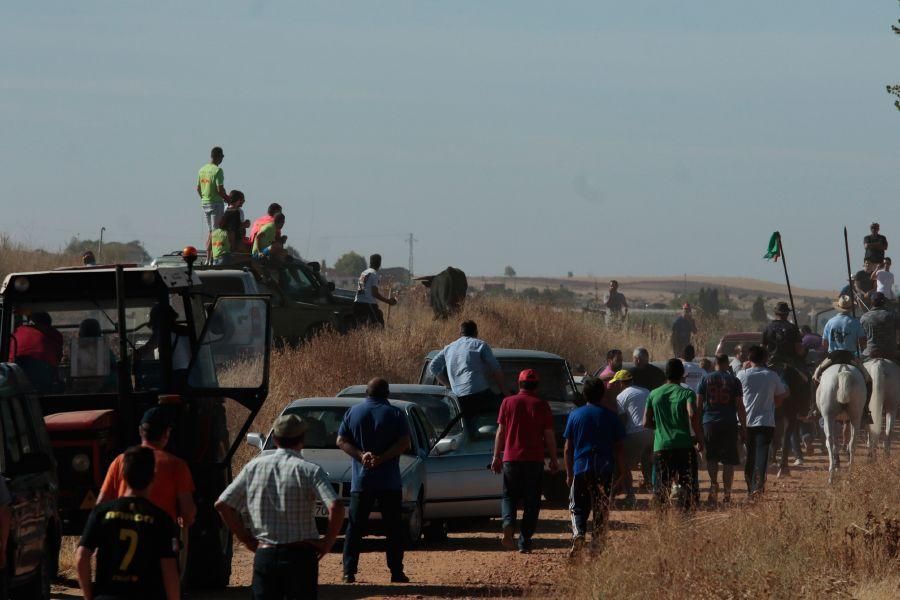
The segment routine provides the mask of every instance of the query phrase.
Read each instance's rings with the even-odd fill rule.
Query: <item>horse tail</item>
[[[837,374],[837,401],[841,404],[850,404],[852,397],[852,393],[853,371],[845,366],[841,366]]]

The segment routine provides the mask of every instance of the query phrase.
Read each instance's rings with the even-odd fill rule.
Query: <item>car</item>
[[[352,407],[364,401],[360,398],[345,397],[339,398],[315,397],[295,400],[284,408],[280,415],[295,414],[304,420],[309,427],[306,434],[304,447],[301,453],[305,459],[322,467],[335,490],[348,507],[350,498],[352,459],[336,445],[338,431],[346,412]],[[420,407],[414,403],[391,399],[391,404],[403,411],[407,419],[411,436],[411,446],[400,458],[404,528],[405,542],[410,546],[418,543],[423,533],[427,483],[425,460],[437,442],[437,436]],[[271,429],[269,434],[248,433],[246,438],[247,444],[263,452],[274,451],[275,445]],[[327,520],[327,510],[322,503],[317,503],[316,512],[317,524],[321,532],[325,531]],[[373,512],[371,518],[376,529],[381,516],[378,512]]]
[[[428,525],[425,532],[426,540],[443,538],[447,530],[470,518],[496,517],[501,516],[502,478],[489,470],[492,457],[496,420],[490,416],[476,415],[467,420],[462,417],[458,400],[452,392],[442,386],[414,384],[390,384],[390,395],[392,399],[408,401],[419,406],[440,438],[426,460],[426,492],[424,516]],[[338,397],[365,398],[366,385],[349,386],[338,393]]]
[[[535,369],[540,379],[539,395],[549,402],[552,413],[559,462],[562,466],[564,440],[563,435],[569,414],[583,402],[567,361],[558,355],[538,350],[494,348],[493,352],[501,367],[503,374],[505,391],[518,389],[518,374],[525,369]],[[561,468],[554,476],[546,472],[543,483],[543,494],[549,500],[558,502],[567,500],[569,493],[569,489],[565,482],[565,473]],[[440,350],[433,350],[426,355],[420,377],[420,384],[433,385],[438,383],[428,367]],[[492,435],[496,430],[496,413],[483,416],[485,422],[479,429],[484,435]],[[495,394],[501,391],[494,388]]]
[[[61,528],[58,510],[58,485],[53,451],[35,394],[22,369],[14,363],[0,363],[0,471],[6,480],[12,499],[10,508],[11,522],[7,546],[7,563],[0,573],[0,598],[50,599],[50,580],[57,575]]]
[[[745,350],[754,345],[761,345],[763,341],[763,334],[759,331],[755,332],[738,332],[728,333],[723,336],[718,343],[715,351],[716,355],[726,353],[729,357],[733,357],[736,346],[741,345]]]

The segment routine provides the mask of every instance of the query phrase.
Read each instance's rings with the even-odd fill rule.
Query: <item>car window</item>
[[[413,411],[414,416],[418,422],[424,441],[423,447],[426,451],[432,447],[437,441],[438,432],[436,432],[422,410],[417,406]]]
[[[441,393],[393,392],[389,395],[393,399],[407,401],[416,404],[422,411],[428,425],[439,434],[445,430],[450,423],[456,418],[459,413],[456,403],[450,396]],[[361,390],[347,393],[340,393],[339,397],[347,397],[362,398],[366,397],[365,391]],[[462,431],[462,424],[458,420],[446,435],[456,435]]]
[[[568,374],[564,362],[560,361],[532,361],[522,360],[508,361],[500,360],[506,390],[514,390],[518,388],[518,377],[520,372],[525,369],[532,369],[537,371],[540,382],[538,392],[541,397],[549,401],[565,401],[569,400],[570,384]]]
[[[338,436],[338,432],[348,407],[294,407],[286,410],[285,414],[295,414],[305,422],[308,427],[304,443],[304,448],[311,449],[337,449],[336,441]],[[266,448],[274,447],[271,435]]]
[[[407,453],[413,455],[417,453],[418,449],[428,449],[428,440],[416,410],[414,406],[407,413],[411,430],[412,442],[413,442]]]

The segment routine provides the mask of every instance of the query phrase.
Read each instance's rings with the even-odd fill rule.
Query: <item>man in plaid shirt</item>
[[[331,550],[343,522],[344,508],[321,467],[303,459],[301,455],[307,426],[297,415],[283,415],[274,422],[273,434],[277,451],[265,454],[248,463],[221,495],[215,505],[226,524],[240,542],[255,554],[251,589],[255,600],[316,598],[318,586],[318,561]],[[328,530],[324,538],[319,538],[314,515],[317,498],[329,509]],[[242,514],[248,514],[248,523],[243,523]]]

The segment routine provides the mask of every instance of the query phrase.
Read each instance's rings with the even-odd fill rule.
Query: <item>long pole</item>
[[[855,291],[850,258],[848,236],[848,231],[845,225],[843,231],[844,237],[847,272],[851,299],[855,299],[856,296]],[[855,319],[855,300],[852,304],[852,314]]]
[[[781,257],[789,296],[790,303],[795,325],[799,326],[799,322],[797,317],[788,271],[782,240],[780,232],[776,232],[779,249],[779,253]]]

